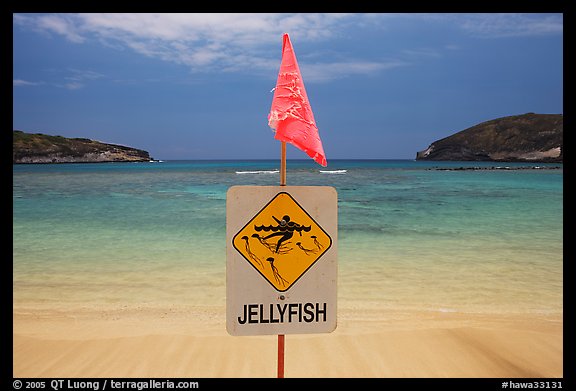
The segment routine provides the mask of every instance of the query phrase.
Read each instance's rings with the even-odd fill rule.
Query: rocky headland
[[[68,138],[60,136],[52,136],[38,133],[36,134],[27,133],[19,130],[13,130],[13,164],[30,163],[88,163],[111,162],[141,162],[153,160],[147,151],[120,145],[109,144],[84,138]]]
[[[546,162],[559,163],[563,162],[563,114],[543,114],[527,113],[527,114],[504,117],[484,122],[434,142],[426,149],[416,153],[416,160],[451,161],[484,161],[507,162]]]

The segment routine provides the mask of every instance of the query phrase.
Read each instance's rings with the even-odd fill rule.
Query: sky
[[[13,14],[13,129],[33,133],[86,138],[143,149],[156,159],[278,159],[281,147],[267,121],[282,55],[282,35],[287,32],[290,37],[329,166],[331,159],[411,159],[435,141],[485,121],[523,113],[563,114],[563,14],[503,14],[409,13],[293,14],[235,13],[36,14]],[[305,153],[288,144],[287,159],[309,159]]]

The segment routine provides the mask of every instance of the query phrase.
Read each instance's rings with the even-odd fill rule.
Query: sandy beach
[[[321,175],[309,161],[296,163],[302,185],[338,185],[338,229],[337,328],[331,333],[285,335],[285,378],[485,378],[562,378],[565,374],[563,326],[563,170],[429,171],[413,161],[342,161],[336,168],[347,169],[346,175]],[[179,161],[145,165],[88,165],[14,166],[13,252],[13,376],[39,378],[277,378],[277,336],[230,336],[225,329],[228,294],[227,245],[226,190],[240,182],[275,187],[278,178],[264,174],[236,175],[236,171],[249,172],[275,170],[278,161],[216,162]],[[230,235],[236,235],[265,202],[255,204]],[[315,279],[312,271],[305,274],[298,285]],[[236,275],[243,284],[252,281]],[[325,230],[330,225],[317,218]]]
[[[345,308],[340,310],[336,332],[324,334],[286,335],[285,378],[487,378],[559,378],[563,376],[563,324],[561,314],[544,316],[406,312]],[[202,378],[276,378],[277,336],[233,337],[225,332],[225,309],[218,307],[116,307],[67,310],[14,308],[13,377],[165,377]]]

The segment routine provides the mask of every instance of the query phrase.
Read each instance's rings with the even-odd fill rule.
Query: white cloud
[[[442,57],[442,55],[438,50],[430,48],[419,48],[415,49],[406,49],[402,50],[402,54],[403,54],[411,58],[413,57],[420,58],[426,58],[424,57],[433,58],[437,58]]]
[[[105,77],[103,74],[89,70],[82,70],[71,68],[67,69],[72,73],[64,79],[71,80],[77,82],[79,82],[87,80],[94,80],[99,79]]]
[[[84,84],[77,82],[68,82],[70,83],[66,83],[60,87],[62,87],[71,90],[75,90],[80,89],[84,87]]]
[[[397,14],[372,14],[370,20],[373,25],[380,23],[384,25],[386,21],[397,20],[414,20],[429,23],[443,24],[455,26],[468,35],[487,38],[500,38],[530,36],[538,36],[563,33],[563,14],[559,13],[465,13],[399,13]]]
[[[384,62],[363,62],[357,61],[325,63],[305,64],[303,65],[299,64],[301,69],[302,75],[305,81],[322,82],[360,74],[368,75],[394,68],[409,65],[409,63],[398,60],[391,60]]]
[[[83,14],[17,14],[13,16],[14,25],[52,35],[59,35],[70,41],[78,44],[95,40],[113,48],[129,49],[142,55],[187,66],[194,72],[259,72],[277,69],[282,34],[288,32],[294,45],[345,38],[348,27],[365,28],[386,28],[391,20],[418,19],[432,23],[450,23],[470,35],[485,37],[505,37],[563,33],[562,14],[334,14],[200,13],[196,14],[144,13],[121,14],[105,13]],[[407,48],[397,53],[398,57],[390,61],[356,58],[346,60],[326,58],[324,64],[313,64],[303,61],[299,65],[308,72],[307,79],[319,81],[329,79],[327,68],[336,77],[361,74],[372,74],[408,64],[400,60],[407,57],[412,59],[437,57],[441,55],[441,48]]]
[[[66,70],[71,73],[64,77],[65,83],[61,84],[54,84],[55,86],[72,90],[77,90],[85,87],[86,83],[95,80],[100,79],[106,77],[103,74],[89,70],[83,70],[70,68]]]
[[[35,86],[45,84],[42,82],[32,82],[20,79],[13,79],[13,85],[14,87],[21,86]]]
[[[535,36],[563,33],[563,18],[562,14],[465,14],[462,18],[458,18],[458,23],[463,30],[473,35],[483,37],[493,38]]]
[[[61,14],[31,15],[13,14],[13,20],[14,24],[36,31],[46,33],[52,33],[64,36],[64,37],[70,41],[78,43],[84,42],[85,38],[82,36],[81,32],[75,22],[76,19],[73,15]]]
[[[283,32],[290,32],[292,39],[313,40],[328,39],[333,33],[335,24],[346,16],[338,14],[231,14],[227,13],[213,14],[81,14],[76,16],[85,34],[94,35],[103,40],[122,44],[141,54],[189,66],[193,71],[234,70],[268,66],[266,59],[272,56],[277,59],[279,51],[265,52],[265,48],[279,47]],[[237,63],[240,58],[245,63]]]
[[[69,74],[63,77],[63,81],[59,82],[47,82],[45,81],[33,82],[21,79],[13,79],[13,87],[28,86],[36,86],[45,85],[68,89],[71,90],[77,90],[83,88],[87,82],[106,77],[103,74],[89,70],[82,70],[70,68],[65,71]]]
[[[60,35],[71,42],[80,43],[91,40],[97,40],[112,48],[128,48],[142,55],[188,66],[193,72],[254,72],[277,69],[283,33],[289,32],[293,42],[318,41],[334,38],[342,24],[358,16],[346,14],[256,14],[243,13],[237,14],[226,13],[172,14],[166,13],[106,14],[90,13],[81,14],[14,15],[14,24],[45,33]],[[336,63],[331,66],[344,74],[347,69],[356,74],[361,68],[366,72],[374,72],[384,68],[380,66],[367,67],[365,61],[359,60],[357,65]]]

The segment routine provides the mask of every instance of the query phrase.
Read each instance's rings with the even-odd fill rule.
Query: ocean
[[[479,162],[428,162],[408,160],[332,160],[326,169],[309,160],[287,160],[287,185],[333,186],[338,192],[338,307],[344,309],[513,314],[558,314],[563,312],[563,164],[534,164]],[[279,160],[246,161],[166,161],[162,162],[37,165],[13,165],[13,306],[34,309],[85,309],[196,306],[225,307],[226,285],[226,191],[233,185],[279,185]]]

